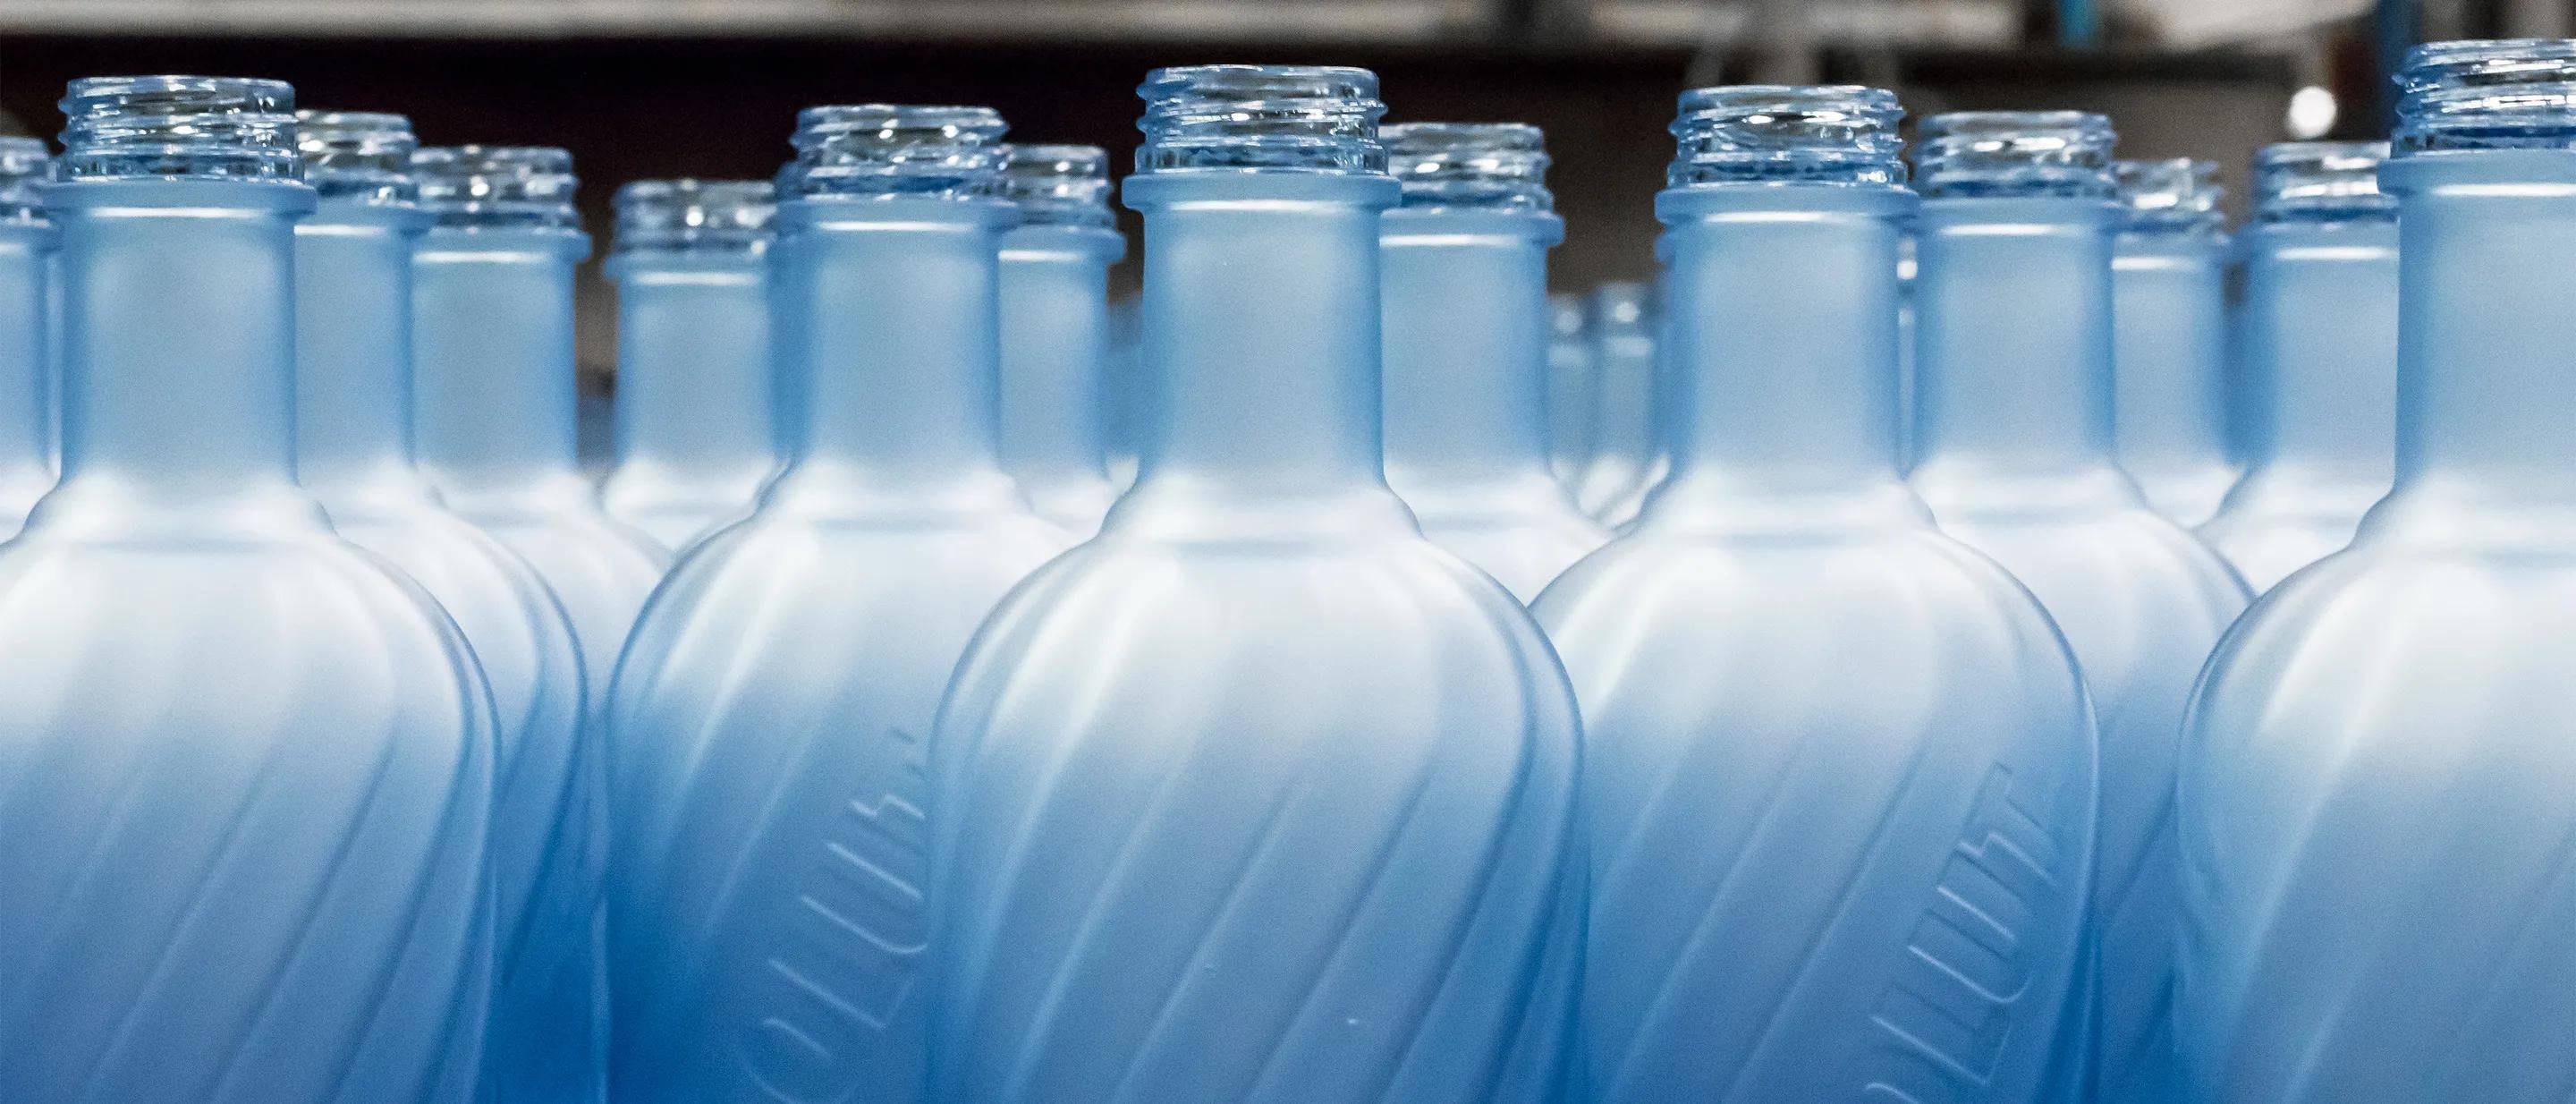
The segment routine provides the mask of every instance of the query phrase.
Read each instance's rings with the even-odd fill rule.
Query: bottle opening
[[[1551,160],[1545,151],[1544,135],[1538,127],[1517,123],[1427,123],[1386,125],[1380,132],[1390,171],[1401,183],[1403,208],[1546,212],[1552,209],[1552,196],[1544,181]]]
[[[778,194],[789,199],[867,199],[922,198],[968,200],[1000,195],[1005,123],[997,112],[984,107],[869,104],[813,107],[801,112],[793,143],[797,156],[780,172]]]
[[[1137,90],[1148,106],[1138,128],[1146,137],[1136,159],[1140,174],[1213,170],[1275,170],[1347,175],[1384,175],[1387,155],[1379,141],[1378,124],[1384,113],[1376,74],[1358,67],[1213,65],[1155,69]]]
[[[579,229],[581,222],[572,200],[578,183],[569,151],[547,147],[467,146],[418,148],[411,160],[422,206],[434,215],[438,226],[474,229]]]
[[[306,179],[325,198],[344,198],[367,204],[407,205],[417,198],[418,188],[411,170],[411,159],[418,147],[409,119],[403,116],[383,113],[307,111],[298,112],[298,140]]]
[[[2216,182],[2218,167],[2214,162],[2181,158],[2158,160],[2124,160],[2113,163],[2119,198],[2126,210],[2125,231],[2136,234],[2216,236],[2224,230],[2225,216],[2218,205],[2224,190]]]
[[[52,176],[53,161],[49,147],[41,139],[18,136],[0,136],[0,224],[40,225],[46,223],[40,187]]]
[[[1114,215],[1107,203],[1111,187],[1107,151],[1095,146],[1015,144],[1005,146],[1004,194],[1019,207],[1022,225],[1049,225],[1105,227],[1114,225]]]
[[[2254,166],[2255,218],[2266,223],[2298,222],[2393,221],[2396,216],[2395,198],[2382,193],[2378,185],[2379,168],[2390,152],[2387,143],[2276,143],[2257,152]]]
[[[1925,196],[1935,198],[2111,198],[2117,193],[2111,167],[2116,134],[2108,118],[2097,113],[2065,112],[1962,112],[1931,116],[1922,125],[1916,159],[1918,186]]]
[[[765,181],[683,179],[634,181],[618,189],[614,196],[614,251],[622,255],[639,252],[759,253],[773,237],[772,222],[776,209],[775,186]]]
[[[2521,39],[2441,42],[2415,47],[2397,80],[2399,91],[2396,134],[2396,155],[2455,150],[2520,149],[2576,149],[2576,39]]]
[[[1727,86],[1696,89],[1683,93],[1672,129],[1678,147],[1666,180],[1674,188],[1713,184],[1810,184],[1900,186],[1907,182],[1897,127],[1904,112],[1894,92],[1859,86]]]
[[[212,179],[296,181],[300,176],[292,86],[282,81],[251,78],[165,75],[87,78],[72,81],[59,105],[66,118],[60,176],[67,180]]]

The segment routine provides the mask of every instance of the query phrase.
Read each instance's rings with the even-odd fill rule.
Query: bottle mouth
[[[1682,94],[1671,130],[1678,144],[1666,181],[1673,189],[1720,184],[1815,184],[1857,186],[1903,186],[1907,179],[1897,127],[1905,112],[1893,91],[1860,86],[1783,86],[1745,85],[1695,89]]]
[[[1106,228],[1114,225],[1114,214],[1107,203],[1111,188],[1108,151],[1096,146],[1052,144],[1006,144],[1002,178],[1004,195],[1018,206],[1023,226],[1045,225]]]
[[[46,143],[41,139],[19,136],[0,136],[0,225],[44,225],[48,223],[43,206],[41,186],[52,177],[54,160]]]
[[[773,236],[772,222],[776,211],[776,189],[769,181],[682,179],[634,181],[619,188],[611,199],[615,211],[613,253],[623,255],[644,252],[756,254],[764,250]]]
[[[306,180],[326,199],[347,199],[366,204],[408,206],[418,197],[418,187],[411,170],[411,157],[419,147],[408,118],[397,114],[360,112],[331,112],[307,110],[297,112],[298,143]]]
[[[2214,236],[2224,231],[2225,216],[2218,206],[2223,190],[2216,182],[2217,163],[2186,158],[2155,160],[2124,160],[2113,163],[2119,198],[2126,212],[2126,231],[2135,234]]]
[[[467,229],[539,229],[580,230],[580,220],[572,200],[578,184],[570,152],[556,147],[463,146],[417,148],[409,163],[416,178],[420,205],[433,214],[437,226]]]
[[[57,170],[61,179],[75,181],[142,180],[300,180],[302,164],[297,150],[293,89],[287,82],[254,78],[159,75],[87,78],[71,81],[59,105],[67,121],[62,136],[65,152]]]
[[[2393,221],[2397,215],[2395,197],[2382,193],[2377,182],[2380,167],[2390,154],[2387,143],[2304,142],[2275,144],[2258,151],[2254,166],[2256,219],[2266,223],[2331,223],[2351,221]]]
[[[1931,116],[1922,123],[1916,158],[1917,186],[1927,198],[2113,198],[2117,191],[2111,167],[2116,134],[2107,116],[2082,112],[1961,112]]]
[[[2396,81],[2399,90],[2395,156],[2447,151],[2514,149],[2576,149],[2576,39],[2509,39],[2441,42],[2415,47]]]
[[[1001,194],[1002,138],[1008,128],[999,113],[984,107],[863,104],[812,107],[801,112],[792,142],[797,155],[779,174],[776,194],[787,199],[846,200],[913,198],[971,200],[991,198]]]
[[[1552,161],[1545,150],[1544,134],[1538,127],[1519,123],[1456,123],[1426,122],[1389,125],[1380,130],[1389,170],[1402,186],[1401,206],[1405,209],[1546,212],[1554,205],[1544,177]]]
[[[1342,175],[1384,175],[1387,155],[1379,141],[1378,124],[1384,113],[1377,75],[1365,69],[1327,66],[1204,65],[1153,70],[1137,91],[1147,107],[1138,127],[1146,137],[1137,155],[1137,172],[1155,174],[1213,170],[1290,171]]]

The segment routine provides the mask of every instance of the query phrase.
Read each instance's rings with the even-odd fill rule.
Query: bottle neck
[[[50,227],[0,225],[0,483],[14,482],[18,476],[48,472],[53,465],[53,442],[47,412],[54,400],[51,390],[50,312],[53,293],[50,289],[56,234]],[[0,518],[0,524],[15,524],[15,519]]]
[[[1911,194],[1897,189],[1819,186],[1741,186],[1667,191],[1658,202],[1672,248],[1666,333],[1673,346],[1664,445],[1672,460],[1672,488],[1656,506],[1692,497],[1684,488],[1724,487],[1762,494],[1892,486],[1898,482],[1897,323],[1899,223],[1916,205]]]
[[[411,373],[412,249],[427,220],[418,212],[330,200],[295,228],[296,347],[295,452],[299,479],[328,500],[327,487],[362,482],[387,473],[406,473],[413,462]]]
[[[782,359],[796,468],[830,466],[902,486],[949,482],[996,471],[998,327],[998,236],[1011,214],[1003,203],[909,199],[874,201],[791,201],[780,208],[781,237],[771,254],[782,328]]]
[[[2383,168],[2383,178],[2400,196],[2397,482],[2400,489],[2460,487],[2485,497],[2568,502],[2576,494],[2576,373],[2566,370],[2567,351],[2576,346],[2576,269],[2566,259],[2576,255],[2576,151],[2482,151],[2399,159]]]
[[[615,449],[619,464],[647,463],[680,472],[721,473],[764,471],[775,464],[776,441],[767,266],[762,257],[748,253],[707,255],[640,252],[611,257],[605,269],[617,286],[618,330]]]
[[[525,489],[551,477],[575,475],[576,371],[574,317],[574,267],[588,252],[587,238],[578,232],[548,230],[473,230],[438,228],[427,232],[414,254],[415,423],[420,460],[447,490],[505,492]]]
[[[1659,348],[1654,331],[1642,326],[1606,327],[1594,338],[1592,349],[1595,392],[1591,431],[1591,455],[1642,463],[1655,449]]]
[[[1112,230],[1064,226],[1030,226],[1009,231],[1002,237],[999,282],[1000,318],[1000,453],[1005,471],[1027,482],[1069,478],[1106,480],[1103,398],[1110,336],[1106,268],[1124,254],[1124,239]]]
[[[1156,416],[1141,442],[1139,488],[1159,491],[1217,489],[1228,497],[1325,497],[1382,490],[1379,216],[1397,198],[1397,184],[1385,177],[1213,171],[1130,177],[1125,195],[1145,216],[1143,365],[1148,407]]]
[[[2119,458],[2134,471],[2228,463],[2229,451],[2225,427],[2226,269],[2224,240],[2211,235],[2123,234],[2117,238],[2113,268],[2113,343],[2115,438]]]
[[[1935,199],[1922,204],[1915,289],[1917,450],[1922,466],[1950,463],[1993,472],[2041,474],[2105,468],[2111,465],[2111,228],[2116,211],[2107,201],[2068,199]]]
[[[239,497],[292,495],[293,219],[313,207],[312,192],[299,186],[275,183],[189,180],[88,182],[57,186],[48,200],[61,229],[64,331],[63,462],[66,488],[94,483],[134,492],[125,499],[144,511]]]
[[[1562,220],[1540,213],[1397,211],[1384,215],[1382,234],[1385,465],[1389,482],[1401,493],[1409,483],[1493,483],[1544,477],[1547,470],[1546,394],[1551,317],[1546,294],[1546,251],[1562,238]]]
[[[2251,467],[2259,471],[2386,485],[2393,471],[2398,314],[2398,232],[2393,220],[2328,225],[2275,225],[2256,228],[2247,235],[2245,316],[2241,330],[2250,389],[2258,403]]]

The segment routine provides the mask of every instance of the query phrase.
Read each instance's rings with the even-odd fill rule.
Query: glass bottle
[[[414,250],[415,419],[420,465],[451,510],[495,537],[534,568],[570,616],[582,657],[591,715],[603,707],[614,663],[640,605],[662,574],[667,556],[644,535],[605,513],[596,486],[576,465],[573,268],[590,250],[571,201],[575,185],[569,153],[549,148],[463,146],[422,148],[412,157],[423,206],[434,220]]]
[[[2248,600],[2244,588],[2214,553],[2150,508],[2113,458],[2111,413],[2112,233],[2121,218],[2109,166],[2114,137],[2106,118],[2076,112],[1939,114],[1924,122],[1917,163],[1921,205],[1916,288],[1918,461],[1910,480],[1944,530],[1999,562],[2034,592],[2064,632],[2083,672],[2099,721],[2101,797],[2093,912],[2103,968],[2096,1100],[2171,1102],[2171,1038],[2166,1028],[2177,909],[2171,814],[2175,746],[2192,681],[2214,641]]]
[[[607,513],[674,551],[684,550],[715,529],[748,516],[779,463],[773,415],[775,393],[766,259],[775,207],[774,186],[766,181],[637,180],[615,193],[616,237],[604,272],[618,286],[618,367],[614,396],[616,461],[601,490]]]
[[[2415,49],[2400,79],[2396,149],[2379,176],[2398,204],[2398,394],[2394,490],[2366,517],[2352,545],[2281,583],[2231,631],[2211,661],[2189,721],[2179,809],[2187,925],[2177,1016],[2196,1100],[2274,1104],[2561,1100],[2576,1081],[2576,967],[2559,936],[2576,920],[2569,845],[2576,836],[2576,703],[2566,679],[2576,631],[2565,609],[2576,584],[2576,381],[2566,365],[2576,334],[2576,44],[2573,40],[2438,43]]]
[[[2393,477],[2396,391],[2398,266],[2395,200],[2379,192],[2376,177],[2388,150],[2384,143],[2287,143],[2264,148],[2256,162],[2256,224],[2243,235],[2246,294],[2240,326],[2245,370],[2259,409],[2248,471],[2213,519],[2198,531],[2260,593],[2291,573],[2348,545],[2364,513],[2387,493]]]
[[[926,786],[924,745],[942,692],[970,635],[1006,590],[1070,543],[1070,535],[1038,518],[998,463],[999,245],[1017,210],[1000,197],[1003,121],[988,108],[862,105],[809,108],[799,119],[796,160],[784,171],[772,276],[799,393],[795,451],[751,518],[705,541],[672,573],[633,634],[611,715],[620,831],[612,888],[616,1100],[640,1104],[762,1098],[903,1102],[921,1099]]]
[[[1575,489],[1578,503],[1591,516],[1613,526],[1619,523],[1612,516],[1623,500],[1635,496],[1652,461],[1655,376],[1655,356],[1649,284],[1616,280],[1593,289],[1587,323],[1590,332],[1594,380],[1592,451]]]
[[[1608,540],[1608,531],[1581,511],[1549,469],[1546,404],[1549,381],[1545,254],[1564,234],[1542,179],[1548,162],[1539,129],[1521,124],[1414,123],[1384,128],[1391,170],[1405,189],[1401,207],[1382,216],[1385,480],[1411,508],[1428,538],[1496,578],[1526,603],[1576,560]]]
[[[1143,83],[1145,141],[1123,195],[1145,217],[1144,367],[1152,414],[1139,478],[1095,538],[1030,578],[990,619],[961,666],[934,739],[932,1092],[950,1104],[1046,1099],[1439,1104],[1549,1100],[1576,962],[1573,699],[1541,634],[1507,590],[1425,539],[1381,477],[1379,213],[1399,201],[1377,134],[1377,78],[1363,69],[1208,65],[1155,71]]]
[[[54,429],[49,412],[55,403],[52,361],[52,278],[56,233],[44,211],[40,188],[51,172],[50,150],[41,139],[0,136],[0,541],[18,532],[34,503],[56,484]]]
[[[1548,296],[1550,334],[1547,352],[1547,431],[1551,471],[1571,491],[1588,457],[1592,424],[1591,402],[1594,392],[1590,351],[1584,330],[1585,316],[1581,297],[1568,293],[1555,293]]]
[[[2240,473],[2227,437],[2227,271],[2231,251],[2214,163],[2188,159],[2115,162],[2115,174],[2126,219],[2115,238],[2113,268],[2114,437],[2118,459],[2154,509],[2187,528],[2208,521]]]
[[[0,857],[0,1100],[175,1104],[471,1101],[491,978],[491,898],[485,856],[492,809],[495,722],[487,686],[449,621],[419,589],[337,535],[292,474],[294,220],[316,204],[300,177],[291,88],[278,81],[158,75],[74,80],[64,98],[66,155],[45,204],[61,233],[66,314],[65,474],[0,560]]]
[[[408,119],[386,113],[304,112],[298,126],[306,180],[319,194],[318,210],[295,224],[295,461],[297,478],[343,538],[383,558],[423,587],[454,620],[487,678],[500,718],[491,865],[496,888],[495,996],[483,1076],[497,1101],[575,1102],[596,1099],[601,1082],[594,990],[603,979],[599,899],[605,841],[597,749],[582,721],[583,675],[571,626],[560,605],[531,568],[491,537],[448,511],[416,467],[411,424],[411,255],[429,217],[418,208],[409,159],[416,146]]]
[[[1589,1102],[1822,1101],[1873,1085],[1889,1099],[2062,1102],[2080,1099],[2089,958],[2082,943],[2095,809],[2095,733],[2073,659],[2037,602],[1992,562],[1942,534],[1903,481],[1896,445],[1898,238],[1916,203],[1899,156],[1897,97],[1871,88],[1747,86],[1699,89],[1681,97],[1670,183],[1656,204],[1673,251],[1666,314],[1674,368],[1665,433],[1673,473],[1632,528],[1556,582],[1534,608],[1566,661],[1584,712],[1584,809],[1592,880],[1582,1018]]]
[[[1110,186],[1107,151],[1091,146],[1011,145],[1004,172],[1006,192],[1021,212],[1020,224],[1002,235],[1000,279],[1000,446],[1002,463],[1041,515],[1076,536],[1091,536],[1120,490],[1107,471],[1104,426],[1110,329],[1106,268],[1124,256],[1126,244],[1107,202]]]

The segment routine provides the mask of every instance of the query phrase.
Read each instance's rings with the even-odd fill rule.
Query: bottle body
[[[2131,232],[2118,235],[2113,263],[2113,338],[2115,437],[2119,462],[2155,510],[2185,528],[2210,520],[2240,472],[2227,441],[2224,366],[2227,358],[2226,239],[2215,234]]]
[[[491,905],[485,856],[492,809],[494,721],[487,691],[462,642],[428,598],[334,536],[289,474],[292,216],[310,209],[312,193],[290,183],[187,180],[76,180],[50,196],[64,233],[67,477],[0,557],[0,641],[17,661],[0,685],[0,773],[16,781],[0,806],[0,872],[15,889],[1,906],[0,1096],[33,1101],[470,1101],[491,976]]]
[[[617,463],[601,486],[606,512],[676,553],[723,526],[750,516],[760,490],[779,468],[771,414],[774,395],[766,263],[758,253],[637,252],[618,255],[609,264],[618,289]]]

